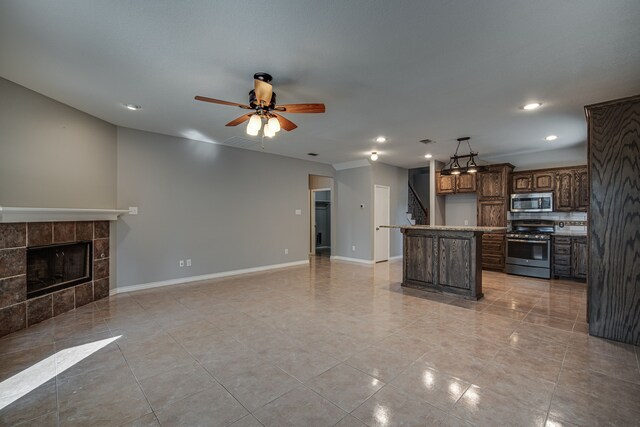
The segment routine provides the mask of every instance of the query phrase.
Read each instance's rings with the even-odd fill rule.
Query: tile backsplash
[[[508,212],[507,220],[509,228],[512,220],[533,219],[554,220],[556,224],[556,232],[582,233],[586,233],[587,229],[587,212],[542,212],[538,213]],[[564,227],[559,226],[564,223]]]

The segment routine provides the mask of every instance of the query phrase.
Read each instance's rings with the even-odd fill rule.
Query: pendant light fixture
[[[269,117],[268,115],[264,115],[257,113],[251,116],[246,130],[247,134],[254,136],[258,135],[261,127],[263,131],[263,136],[273,138],[277,132],[281,130],[280,124],[278,120],[275,116]],[[263,119],[267,120],[263,127]]]
[[[471,148],[469,143],[470,137],[457,138],[458,144],[455,153],[441,171],[441,175],[457,175],[469,173],[473,174],[484,170],[484,167],[480,166],[476,163],[476,159],[478,156],[478,152],[474,152]],[[469,155],[458,155],[459,147],[462,142],[466,142],[469,149]],[[468,159],[465,166],[461,167],[459,159]]]

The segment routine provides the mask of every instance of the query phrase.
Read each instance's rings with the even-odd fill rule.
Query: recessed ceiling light
[[[553,141],[559,138],[557,137],[559,136],[553,135],[549,135],[544,139],[547,141]]]
[[[376,142],[381,143],[382,143],[386,142],[386,138],[384,136],[380,136],[376,138]]]
[[[378,159],[378,155],[377,152],[372,152],[370,158],[372,161],[376,161]]]
[[[138,105],[132,104],[125,104],[125,107],[130,110],[135,111],[140,110],[142,107]]]
[[[424,157],[428,159],[432,158],[433,157],[432,154],[425,154],[425,155]]]
[[[538,108],[542,106],[542,104],[540,103],[534,102],[536,103],[531,103],[527,104],[522,107],[524,110],[528,110],[528,111],[537,109]]]

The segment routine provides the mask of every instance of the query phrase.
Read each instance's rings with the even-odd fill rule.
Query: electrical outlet
[[[295,211],[295,215],[302,215],[302,210],[300,209],[296,209]]]
[[[285,255],[287,255],[289,252],[289,250],[287,249],[284,250]]]
[[[356,245],[352,246],[352,251],[354,251],[355,253],[356,249],[356,246],[354,246]]]
[[[464,221],[464,225],[467,226],[469,225],[469,220],[465,219]]]
[[[138,207],[129,207],[129,214],[132,215],[138,215]]]
[[[179,267],[183,267],[185,266],[185,262],[184,260],[180,260],[179,263]]]
[[[193,264],[192,263],[191,259],[187,259],[186,262],[186,266],[189,267]]]

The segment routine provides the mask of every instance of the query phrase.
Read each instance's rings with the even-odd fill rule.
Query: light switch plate
[[[138,207],[136,206],[134,207],[129,207],[129,214],[132,215],[137,215],[138,213]]]
[[[295,211],[295,215],[301,215],[302,213],[301,209],[296,209]]]

